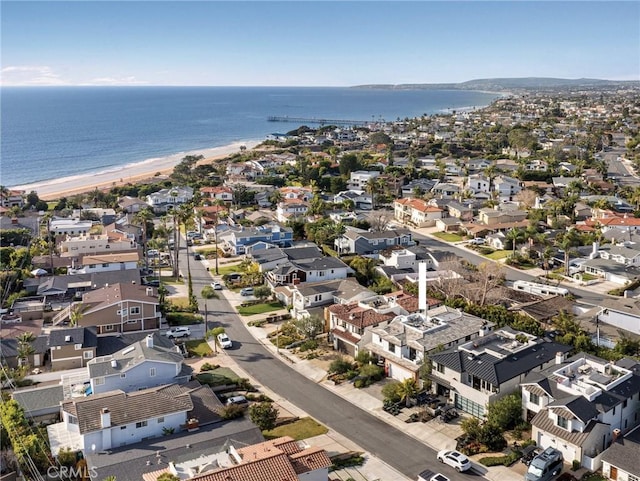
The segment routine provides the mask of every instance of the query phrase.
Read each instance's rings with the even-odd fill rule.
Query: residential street
[[[234,348],[226,351],[241,367],[263,384],[306,411],[309,415],[356,443],[410,478],[415,479],[420,472],[427,469],[441,472],[454,481],[460,481],[474,474],[458,474],[454,469],[436,462],[436,453],[422,443],[398,430],[365,411],[311,381],[288,366],[265,349],[260,342],[254,339],[226,299],[206,300],[209,324],[223,326],[234,343]],[[193,285],[197,293],[211,282],[211,276],[202,262],[190,260]],[[186,267],[186,249],[181,249],[181,266]],[[205,300],[199,299],[203,308]]]

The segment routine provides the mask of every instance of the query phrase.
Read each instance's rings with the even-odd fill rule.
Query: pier
[[[366,126],[372,122],[360,120],[334,119],[312,118],[280,116],[269,116],[267,120],[270,122],[291,122],[301,124],[338,125]]]

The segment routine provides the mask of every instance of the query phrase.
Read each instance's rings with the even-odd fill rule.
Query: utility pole
[[[218,240],[217,236],[218,224],[218,213],[216,213],[215,220],[214,230],[215,246],[215,271],[216,275],[219,275],[219,271],[218,252]]]

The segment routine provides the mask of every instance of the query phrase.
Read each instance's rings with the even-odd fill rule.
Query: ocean
[[[480,108],[490,104],[499,94],[483,92],[448,90],[401,90],[338,88],[246,87],[52,87],[30,88],[4,87],[0,89],[1,137],[0,184],[7,186],[15,186],[105,171],[136,163],[177,156],[190,152],[236,144],[261,142],[270,133],[284,133],[299,127],[296,123],[268,122],[270,116],[325,119],[343,119],[365,121],[389,121],[468,108]]]

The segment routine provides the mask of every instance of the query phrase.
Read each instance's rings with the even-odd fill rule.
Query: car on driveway
[[[240,291],[240,295],[243,296],[251,296],[254,294],[254,290],[253,287],[247,287],[249,288],[244,288]]]
[[[437,458],[441,463],[445,463],[454,468],[459,472],[463,472],[469,470],[471,467],[471,463],[468,457],[461,453],[455,450],[442,450],[437,453]]]
[[[170,339],[177,338],[185,337],[189,337],[191,334],[190,328],[188,327],[173,327],[164,333],[164,335]]]
[[[220,346],[224,349],[232,348],[233,344],[231,340],[229,338],[226,333],[220,333],[222,334],[218,334],[217,339]]]
[[[211,287],[215,290],[222,290],[222,286],[220,282],[215,281],[211,283]]]
[[[477,237],[470,240],[469,243],[473,245],[484,245],[485,243],[485,239],[481,237]]]

